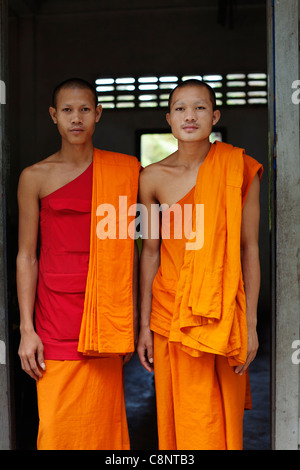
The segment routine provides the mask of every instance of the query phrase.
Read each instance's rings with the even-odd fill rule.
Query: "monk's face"
[[[56,108],[50,108],[49,111],[54,123],[57,125],[62,138],[71,144],[83,144],[91,140],[94,132],[96,122],[98,122],[101,116],[102,109],[100,105],[96,107],[93,94],[89,89],[71,88],[64,88],[59,91],[57,98]]]
[[[193,86],[186,86],[175,90],[172,99],[170,110],[166,117],[168,122],[171,127],[173,135],[179,140],[185,142],[194,142],[206,140],[208,139],[211,133],[213,125],[217,123],[220,117],[220,112],[217,110],[213,111],[213,107],[209,92],[205,87]]]

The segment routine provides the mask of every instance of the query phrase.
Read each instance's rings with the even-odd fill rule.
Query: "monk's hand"
[[[154,368],[153,363],[153,334],[149,327],[141,327],[138,342],[137,350],[140,361],[142,365],[147,371],[152,372]]]
[[[255,359],[259,345],[256,327],[249,327],[248,325],[248,342],[247,357],[246,361],[244,365],[238,366],[235,368],[235,372],[240,375],[242,375],[247,369],[252,361]]]
[[[33,331],[29,332],[22,332],[21,339],[18,353],[21,361],[21,365],[23,370],[32,378],[37,381],[42,377],[42,370],[45,370],[44,355],[44,350],[42,342],[37,334]]]

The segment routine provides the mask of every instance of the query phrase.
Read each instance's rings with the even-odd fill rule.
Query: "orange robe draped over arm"
[[[126,354],[134,351],[133,314],[133,297],[132,288],[134,245],[134,231],[130,226],[135,216],[134,211],[129,211],[137,203],[138,181],[140,164],[135,157],[95,149],[93,159],[93,179],[89,268],[88,273],[83,315],[78,350],[87,355],[101,355]],[[96,216],[105,216],[107,224],[107,234],[98,228],[99,220]]]
[[[242,207],[242,191],[244,167],[244,150],[217,141],[213,159],[209,154],[199,170],[194,197],[193,233],[197,230],[195,212],[196,204],[203,204],[204,212],[204,226],[200,227],[204,235],[204,243],[200,249],[188,249],[188,245],[194,242],[193,238],[188,241],[177,287],[174,312],[169,341],[181,342],[182,346],[189,354],[196,356],[204,352],[227,356],[231,365],[245,364],[247,353],[247,336],[246,303],[241,268],[240,245]]]

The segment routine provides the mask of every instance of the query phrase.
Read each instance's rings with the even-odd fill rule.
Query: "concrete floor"
[[[158,450],[157,443],[156,416],[155,399],[154,379],[153,375],[145,370],[140,364],[136,354],[131,361],[125,367],[125,385],[126,403],[128,423],[132,450]],[[252,394],[252,410],[245,411],[244,420],[244,450],[270,450],[270,375],[269,358],[267,353],[261,352],[256,358],[250,367],[250,378]]]

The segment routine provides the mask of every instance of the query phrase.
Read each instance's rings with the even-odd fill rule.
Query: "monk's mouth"
[[[80,133],[84,131],[84,129],[80,128],[76,128],[74,129],[70,129],[70,132],[73,133]]]
[[[185,130],[189,130],[187,131],[192,130],[197,130],[198,128],[198,126],[192,125],[187,125],[189,126],[184,126],[183,129]]]

